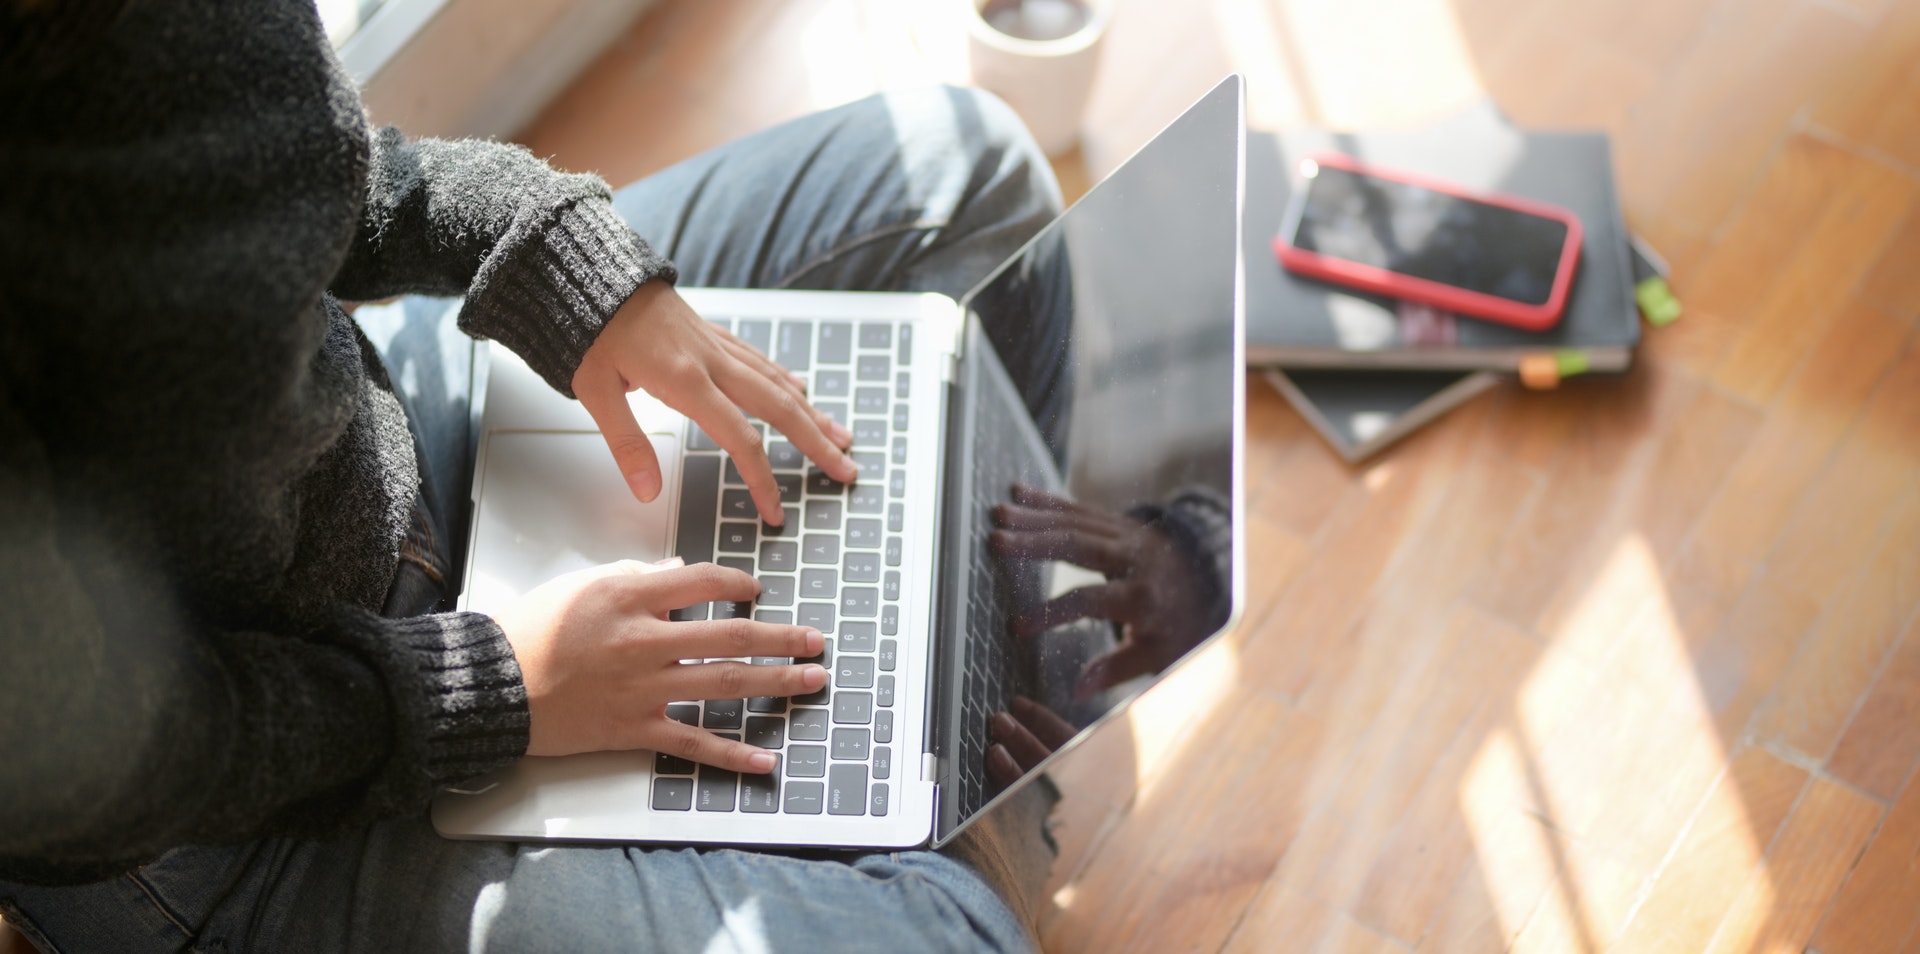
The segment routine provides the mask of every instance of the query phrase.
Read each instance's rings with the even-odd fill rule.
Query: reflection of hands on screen
[[[1070,740],[1077,731],[1076,727],[1051,710],[1023,696],[1017,696],[1010,702],[1009,711],[997,713],[989,719],[989,735],[994,740],[985,757],[988,774],[997,786],[1003,788],[1011,784]]]
[[[1066,561],[1105,575],[1107,582],[1076,589],[1014,617],[1012,632],[1026,638],[1081,619],[1101,619],[1121,624],[1119,645],[1087,662],[1075,684],[1077,702],[1135,677],[1161,672],[1211,631],[1204,623],[1211,615],[1210,587],[1204,585],[1208,571],[1160,529],[1135,517],[1083,505],[1029,486],[1014,485],[1010,502],[997,505],[992,514],[998,528],[990,539],[994,551],[1003,557]]]

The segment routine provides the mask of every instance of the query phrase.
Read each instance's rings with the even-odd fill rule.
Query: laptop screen
[[[949,562],[965,581],[946,612],[956,629],[946,640],[936,747],[943,781],[935,841],[944,842],[1004,793],[1011,791],[1227,625],[1241,599],[1236,562],[1239,427],[1241,414],[1240,217],[1244,120],[1240,80],[1236,76],[1217,86],[970,294],[964,425],[953,429],[949,485],[970,500],[949,498]]]

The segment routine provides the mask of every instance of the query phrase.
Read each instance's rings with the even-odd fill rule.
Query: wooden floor
[[[1503,390],[1469,405],[1364,469],[1343,466],[1263,383],[1249,385],[1249,613],[1237,633],[1066,762],[1065,849],[1044,942],[1050,951],[1713,950],[1920,951],[1920,628],[1920,0],[1119,0],[1082,152],[1061,165],[1071,191],[1082,190],[1229,69],[1247,74],[1253,123],[1414,124],[1489,95],[1521,124],[1602,127],[1613,133],[1629,222],[1672,260],[1686,317],[1648,336],[1636,371],[1622,379],[1576,380],[1554,393]],[[664,0],[521,138],[565,168],[597,170],[618,184],[761,126],[889,86],[959,75],[956,46],[899,0]]]

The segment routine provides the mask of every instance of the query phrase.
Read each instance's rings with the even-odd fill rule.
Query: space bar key
[[[689,564],[711,562],[714,554],[717,508],[722,461],[719,455],[687,454],[682,461],[683,472],[677,524],[678,528],[675,552]]]

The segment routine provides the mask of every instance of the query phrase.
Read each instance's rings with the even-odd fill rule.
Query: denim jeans
[[[0,908],[44,949],[62,951],[858,951],[1025,950],[1051,855],[1043,828],[1051,803],[1050,786],[1035,786],[941,852],[793,853],[445,840],[420,816],[393,819],[327,839],[269,838],[244,845],[177,848],[133,873],[91,885],[58,889],[0,884]],[[1009,109],[985,93],[936,89],[876,97],[786,124],[690,160],[619,191],[615,206],[676,265],[685,285],[940,291],[957,298],[1056,214],[1061,199],[1046,162]],[[452,326],[453,304],[416,298],[359,315],[408,408],[422,459],[429,542],[456,571],[473,455],[469,387],[474,349]],[[389,607],[422,612],[439,602],[443,589],[404,561]]]

